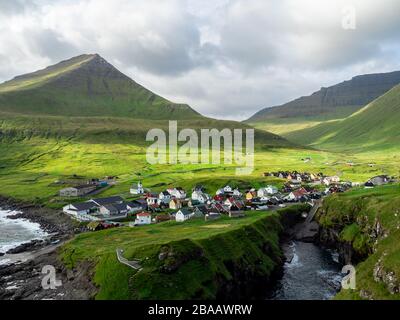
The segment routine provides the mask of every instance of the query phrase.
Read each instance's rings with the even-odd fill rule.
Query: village
[[[95,198],[82,202],[73,202],[63,207],[63,212],[81,222],[87,222],[87,229],[94,231],[124,225],[134,227],[169,221],[184,222],[191,219],[202,219],[210,221],[226,216],[230,218],[239,218],[244,217],[246,211],[269,211],[274,210],[298,203],[308,203],[311,207],[318,200],[330,194],[343,192],[354,187],[360,187],[362,183],[342,181],[339,176],[326,176],[321,173],[316,174],[296,172],[280,171],[264,173],[263,177],[272,177],[280,179],[284,182],[282,188],[269,184],[258,189],[240,190],[239,186],[233,186],[227,185],[219,189],[213,194],[209,194],[204,186],[198,185],[194,186],[190,193],[180,187],[174,187],[155,193],[145,187],[139,182],[132,185],[129,191],[131,197],[127,200],[120,196],[114,196],[102,198]],[[106,177],[106,179],[92,179],[85,184],[75,186],[62,189],[59,193],[61,197],[70,197],[79,198],[91,196],[101,189],[116,183],[116,177]],[[394,182],[394,178],[383,175],[370,178],[363,186],[367,188]]]

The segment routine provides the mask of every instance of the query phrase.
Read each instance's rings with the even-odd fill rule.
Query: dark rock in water
[[[0,252],[0,257],[5,255],[5,253]]]
[[[24,252],[30,250],[35,249],[42,246],[45,242],[42,240],[32,240],[31,242],[19,245],[18,247],[11,249],[7,251],[7,254],[16,254]]]

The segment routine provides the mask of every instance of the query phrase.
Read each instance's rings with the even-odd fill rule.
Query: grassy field
[[[215,165],[209,164],[187,165],[181,164],[173,165],[148,165],[144,148],[126,143],[114,143],[110,138],[109,143],[89,143],[85,141],[35,137],[28,139],[3,140],[0,144],[0,194],[23,200],[36,202],[60,208],[66,201],[56,196],[58,191],[65,186],[55,182],[72,180],[74,175],[80,176],[83,180],[94,177],[119,176],[118,183],[100,195],[122,194],[127,196],[131,184],[139,180],[143,181],[145,187],[157,192],[169,186],[180,186],[189,190],[197,183],[205,185],[211,194],[227,183],[237,185],[243,190],[249,187],[259,187],[268,183],[280,185],[284,182],[263,177],[264,172],[283,170],[294,170],[312,172],[323,172],[327,174],[339,174],[342,179],[363,182],[372,176],[384,173],[397,175],[399,171],[397,163],[398,155],[389,156],[383,153],[359,155],[347,155],[303,149],[271,148],[256,151],[253,174],[246,176],[235,176],[236,165]],[[311,157],[312,161],[306,163],[301,159]],[[373,168],[369,167],[372,158],[376,164]],[[346,165],[350,160],[355,166]]]
[[[394,290],[399,287],[400,271],[400,244],[398,240],[400,236],[400,185],[388,185],[373,189],[360,189],[331,197],[325,201],[323,210],[318,219],[322,226],[333,228],[339,231],[340,240],[349,243],[359,254],[368,255],[367,259],[356,266],[356,290],[343,290],[338,294],[337,299],[400,299],[400,294]],[[380,264],[382,279],[374,279],[374,271]],[[376,228],[378,222],[380,227]]]

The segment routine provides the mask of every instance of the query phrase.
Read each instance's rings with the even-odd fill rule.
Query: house
[[[196,200],[200,202],[201,203],[206,203],[210,200],[210,196],[201,191],[194,191],[191,198],[192,200]]]
[[[328,186],[332,184],[339,183],[340,181],[340,177],[336,176],[330,176],[332,177],[327,177],[323,178],[322,182],[326,185]]]
[[[94,203],[99,207],[100,207],[107,204],[122,203],[125,201],[119,196],[112,196],[112,197],[93,199],[89,200]]]
[[[114,218],[122,218],[127,217],[128,211],[127,204],[125,203],[116,203],[112,204],[106,204],[100,207],[99,210],[100,214],[104,217]]]
[[[155,205],[159,205],[161,202],[161,200],[157,197],[153,195],[146,197],[147,205],[150,206]]]
[[[151,214],[147,212],[141,212],[136,215],[135,225],[146,225],[151,224]]]
[[[92,213],[94,213],[98,211],[98,206],[94,203],[90,201],[88,202],[70,204],[66,206],[63,207],[63,212],[72,216],[78,219],[81,217],[86,218],[86,216]]]
[[[243,202],[243,201],[233,197],[231,197],[227,199],[224,204],[229,208],[229,210],[233,211],[237,211],[244,210],[245,206],[245,205]]]
[[[165,203],[169,203],[169,202],[171,199],[171,195],[168,191],[164,191],[160,193],[159,196],[160,201]]]
[[[382,185],[387,184],[390,182],[390,178],[388,176],[384,175],[380,175],[372,178],[367,181],[374,186],[378,186]]]
[[[252,199],[257,197],[257,192],[254,190],[256,189],[252,189],[246,193],[246,200],[248,200],[248,201],[252,200]]]
[[[143,210],[145,210],[147,206],[147,200],[143,198],[141,198],[136,200],[133,202],[137,203],[142,206]]]
[[[226,193],[232,193],[233,192],[233,188],[230,186],[228,185],[223,188],[225,194]]]
[[[169,203],[169,208],[173,210],[177,210],[182,208],[183,206],[181,200],[177,199],[173,198],[175,199],[171,199]]]
[[[214,203],[210,206],[209,211],[212,214],[216,213],[221,214],[229,214],[229,209],[224,205],[220,203]]]
[[[193,212],[192,212],[187,209],[183,208],[184,209],[180,209],[175,215],[175,218],[177,222],[183,222],[192,218]]]
[[[140,181],[136,184],[132,185],[131,190],[130,188],[130,193],[135,195],[139,195],[144,194],[144,189],[142,184]]]
[[[220,190],[219,188],[216,192],[216,195],[219,196],[221,196],[225,194],[224,190],[222,187]]]
[[[267,197],[268,195],[272,195],[278,193],[278,189],[276,187],[272,186],[268,186],[264,188],[260,188],[257,192],[257,196],[261,198],[263,197]]]
[[[92,192],[97,189],[97,186],[92,184],[85,184],[87,185],[82,185],[71,187],[65,188],[59,191],[59,195],[62,197],[81,197],[86,195]]]
[[[285,200],[292,201],[298,201],[303,197],[309,193],[303,188],[296,190],[292,192],[286,197],[285,196]]]
[[[188,206],[188,207],[193,208],[197,206],[202,205],[202,203],[200,201],[191,199],[190,201],[189,199]]]
[[[242,195],[242,194],[238,188],[235,188],[233,191],[233,196],[237,197],[241,197]]]
[[[175,197],[177,199],[185,199],[186,197],[186,193],[182,188],[178,187],[176,188],[171,188],[167,189],[167,192],[172,196],[170,197]]]
[[[133,213],[144,210],[147,208],[147,203],[145,200],[143,204],[137,200],[134,201],[126,203],[129,213]]]
[[[195,218],[196,217],[203,217],[209,213],[209,212],[206,206],[205,205],[202,205],[195,207],[193,213]]]
[[[296,179],[291,179],[289,182],[289,186],[292,188],[297,188],[301,187],[302,183]]]

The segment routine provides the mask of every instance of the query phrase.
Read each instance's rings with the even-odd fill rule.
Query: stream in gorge
[[[273,300],[327,300],[333,298],[340,288],[342,279],[341,266],[338,262],[338,256],[335,252],[319,247],[313,243],[309,243],[292,241],[286,245],[284,250],[286,255],[291,257],[285,264],[283,268],[283,276],[277,282],[270,294],[268,294],[268,299]]]

